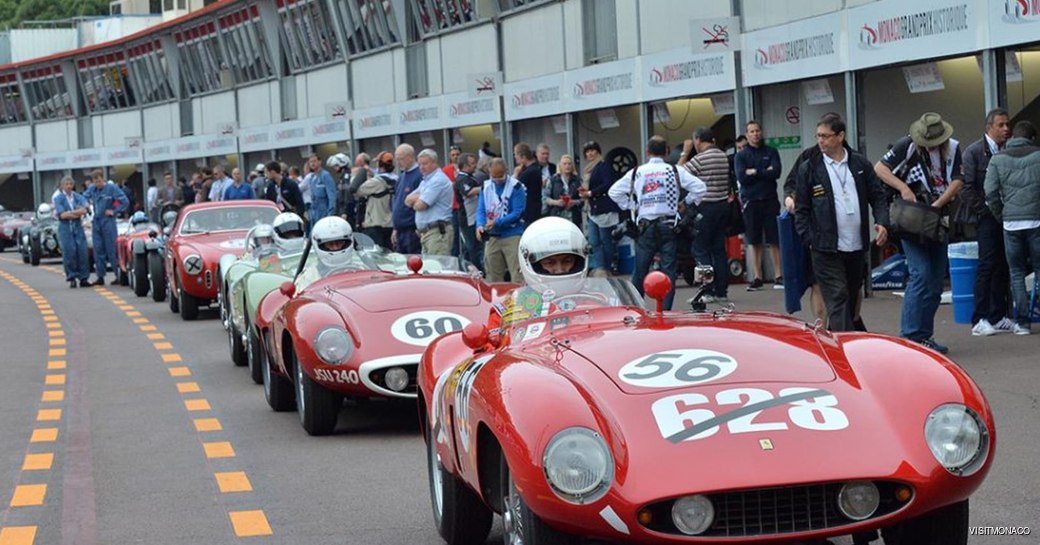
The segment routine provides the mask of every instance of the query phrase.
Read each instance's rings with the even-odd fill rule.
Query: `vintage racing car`
[[[606,543],[814,543],[832,536],[851,535],[857,545],[883,536],[886,544],[964,545],[968,531],[968,498],[986,477],[995,453],[994,419],[986,400],[970,377],[948,359],[915,343],[876,334],[830,332],[777,313],[720,311],[685,313],[648,312],[624,290],[592,278],[577,297],[531,295],[536,311],[494,334],[475,322],[428,345],[419,369],[419,408],[427,447],[429,480],[435,521],[444,540],[455,545],[484,542],[494,512],[502,515],[506,543],[574,543],[578,537]],[[649,275],[645,291],[660,302],[671,286],[662,272]],[[557,309],[545,314],[548,301]]]
[[[21,235],[23,239],[21,249],[23,256],[23,261],[37,267],[42,259],[47,258],[61,258],[61,252],[58,234],[59,222],[54,215],[50,204],[42,203],[38,208],[35,215],[28,226],[22,226]]]
[[[135,260],[135,247],[142,249],[150,234],[159,230],[158,225],[149,221],[144,212],[138,211],[133,214],[127,223],[119,226],[116,244],[118,263],[117,280],[120,285],[129,286],[135,291],[135,295],[142,297],[148,293],[147,265],[139,267]]]
[[[6,248],[18,246],[18,232],[22,227],[30,224],[33,216],[33,212],[13,212],[8,210],[0,211],[0,252],[3,252]]]
[[[269,224],[280,211],[274,203],[264,200],[241,200],[202,203],[189,205],[181,209],[165,243],[165,276],[170,298],[170,311],[179,312],[184,321],[197,319],[200,306],[207,306],[217,300],[218,290],[216,274],[219,261],[224,254],[241,252],[245,236],[250,229],[259,224]]]
[[[440,335],[461,329],[467,324],[485,319],[496,290],[507,290],[511,285],[489,285],[456,258],[429,256],[423,258],[393,254],[377,248],[371,251],[357,251],[354,265],[322,275],[320,263],[308,252],[294,281],[284,283],[261,300],[255,315],[255,330],[264,360],[260,362],[267,401],[277,412],[297,408],[303,428],[311,435],[325,435],[334,431],[344,397],[413,399],[416,395],[416,369],[424,346]]]

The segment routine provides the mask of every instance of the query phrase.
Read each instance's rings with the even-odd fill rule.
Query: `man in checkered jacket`
[[[666,139],[654,135],[647,143],[648,162],[627,173],[613,184],[607,194],[623,210],[632,215],[638,226],[640,234],[636,242],[635,268],[632,280],[640,294],[643,294],[643,283],[655,255],[661,253],[661,270],[671,278],[673,287],[664,301],[664,308],[670,311],[674,297],[674,286],[676,275],[676,236],[673,230],[679,213],[680,185],[687,193],[684,204],[692,205],[700,202],[707,190],[704,182],[684,169],[679,169],[663,160],[670,152]]]

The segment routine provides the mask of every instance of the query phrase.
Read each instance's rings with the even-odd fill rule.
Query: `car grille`
[[[838,494],[845,482],[838,482],[775,488],[755,489],[706,494],[712,503],[715,511],[714,523],[699,537],[730,537],[763,536],[822,530],[846,525],[857,522],[840,513],[837,504]],[[647,508],[654,514],[652,523],[647,525],[650,529],[671,534],[681,534],[672,522],[671,512],[674,499],[656,503]],[[895,491],[899,483],[876,481],[881,498],[880,505],[871,518],[887,515],[908,504],[895,499]]]

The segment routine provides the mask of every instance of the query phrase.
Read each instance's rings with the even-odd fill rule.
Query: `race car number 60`
[[[411,313],[397,319],[391,326],[391,333],[394,338],[402,342],[416,346],[425,347],[438,336],[460,330],[471,322],[461,315],[442,311],[429,310]]]
[[[701,349],[677,349],[669,351],[651,354],[632,361],[622,367],[618,372],[620,380],[635,386],[662,388],[680,387],[701,384],[722,378],[732,373],[737,367],[737,361],[729,355],[714,351]]]

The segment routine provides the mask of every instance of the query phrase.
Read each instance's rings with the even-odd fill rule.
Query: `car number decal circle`
[[[391,326],[391,333],[394,338],[404,343],[416,346],[424,347],[440,335],[460,330],[471,322],[468,319],[460,315],[448,312],[432,310],[409,313],[397,319]]]
[[[670,388],[703,384],[726,377],[738,368],[737,362],[733,357],[723,353],[704,349],[676,349],[642,356],[624,365],[618,372],[619,379],[630,385],[653,388]]]

